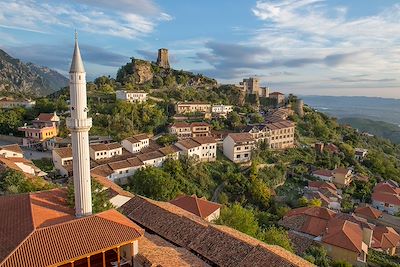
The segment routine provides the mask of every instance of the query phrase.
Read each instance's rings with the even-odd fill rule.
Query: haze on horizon
[[[217,79],[220,83],[237,83],[243,78],[256,75],[261,78],[262,84],[283,92],[304,95],[354,95],[400,98],[400,84],[398,78],[400,71],[400,26],[400,4],[393,0],[382,1],[376,0],[366,1],[324,0],[251,0],[220,1],[128,0],[72,0],[67,2],[58,0],[0,0],[0,47],[13,56],[23,60],[50,67],[66,75],[72,53],[74,28],[78,30],[81,50],[89,80],[101,75],[110,75],[114,77],[118,68],[130,60],[131,56],[155,61],[157,48],[164,47],[169,48],[172,67],[201,73]]]

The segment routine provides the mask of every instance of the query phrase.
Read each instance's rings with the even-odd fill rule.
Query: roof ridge
[[[201,218],[203,218],[203,216],[199,203],[197,195],[194,195],[196,206],[198,211]]]

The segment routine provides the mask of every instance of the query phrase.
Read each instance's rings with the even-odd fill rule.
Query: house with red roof
[[[373,233],[372,248],[377,249],[375,250],[381,251],[390,255],[395,255],[397,249],[400,245],[400,236],[392,227],[380,226],[376,226],[374,229]]]
[[[47,191],[32,193],[4,196],[0,196],[0,228],[2,233],[0,239],[0,267],[27,266],[33,267],[54,266],[70,267],[75,266],[111,266],[115,264],[127,266],[133,266],[134,260],[138,252],[138,240],[143,236],[144,230],[120,213],[113,209],[92,215],[76,218],[73,209],[67,205],[67,193],[65,189],[55,189]]]
[[[210,222],[215,220],[219,218],[221,205],[217,203],[209,201],[203,197],[204,198],[200,198],[195,195],[190,196],[182,195],[169,202],[170,203],[183,209],[200,217],[205,220]]]
[[[369,221],[373,222],[382,216],[382,211],[379,210],[368,205],[364,206],[361,206],[356,208],[354,212],[357,216],[367,219]]]
[[[368,253],[368,245],[372,237],[372,226],[352,216],[348,216],[348,214],[336,213],[326,208],[320,207],[305,207],[292,210],[286,214],[279,224],[288,229],[289,229],[289,236],[294,244],[294,247],[304,248],[305,243],[311,245],[316,242],[320,244],[326,248],[329,256],[335,260],[345,260],[355,266],[366,266],[366,257]],[[307,239],[314,242],[305,242]],[[297,245],[295,242],[301,242]]]
[[[392,215],[397,214],[400,210],[400,189],[396,182],[392,181],[386,181],[377,184],[374,188],[373,193],[371,198],[372,200],[372,206],[380,211],[384,211]]]

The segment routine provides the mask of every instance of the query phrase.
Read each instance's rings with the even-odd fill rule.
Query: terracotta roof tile
[[[75,212],[66,205],[66,191],[62,188],[42,192],[0,197],[0,232],[0,267],[7,267],[22,266],[39,267],[53,265],[58,265],[68,262],[72,259],[81,257],[98,252],[105,249],[138,239],[143,233],[142,229],[115,210],[109,210],[98,214],[77,219],[73,214]]]
[[[330,177],[333,175],[332,172],[332,171],[324,169],[319,169],[312,172],[313,175],[316,175]]]
[[[220,204],[209,201],[203,198],[199,198],[195,195],[189,196],[184,195],[179,197],[178,197],[171,201],[169,202],[172,203],[172,204],[192,213],[204,219],[206,218],[217,210],[220,209],[221,205]]]
[[[333,190],[337,190],[337,188],[333,183],[322,181],[308,181],[308,187],[319,188],[329,188]]]
[[[170,243],[158,236],[147,233],[145,233],[144,237],[139,240],[139,254],[137,260],[143,267],[158,266],[165,266],[194,267],[206,267],[210,266],[205,262],[197,257],[188,250],[184,248],[176,246]]]
[[[358,224],[346,220],[336,219],[331,219],[327,227],[328,228],[322,239],[323,242],[339,247],[349,250],[357,252],[357,253],[362,251],[362,230]]]
[[[190,149],[195,148],[200,146],[202,144],[200,144],[192,139],[184,139],[186,140],[181,140],[176,143],[182,146],[187,149]]]
[[[23,154],[23,152],[19,145],[17,144],[9,144],[11,145],[6,145],[0,146],[0,151],[3,150],[11,151],[16,153],[20,153]]]
[[[42,121],[52,121],[53,117],[54,117],[54,113],[40,113],[37,119],[37,120]]]
[[[95,151],[104,151],[116,149],[121,148],[123,147],[118,143],[114,142],[115,143],[105,144],[101,143],[97,144],[91,144],[90,147],[92,149]]]
[[[400,206],[400,196],[396,194],[392,194],[380,192],[374,192],[371,197],[372,199],[377,201],[391,204],[395,205]]]
[[[255,265],[251,266],[312,266],[312,264],[285,250],[277,247],[267,245],[253,238],[228,227],[213,225],[184,210],[169,203],[154,201],[142,197],[136,196],[122,206],[121,208],[124,214],[139,224],[156,233],[167,240],[194,252],[207,259],[214,265],[223,267],[228,266],[249,266],[253,261]]]
[[[192,138],[194,141],[200,144],[212,144],[216,143],[216,141],[214,137],[208,136],[205,136],[201,137],[196,137]]]
[[[146,154],[141,154],[137,155],[137,158],[143,162],[150,160],[161,158],[165,157],[166,156],[159,151],[151,151],[153,152],[144,153]]]
[[[166,156],[182,151],[179,148],[174,145],[169,145],[171,146],[162,147],[158,150],[164,155]]]
[[[103,164],[105,165],[100,165],[91,169],[91,175],[94,175],[106,177],[114,173],[113,169],[112,169],[107,165],[109,164]]]
[[[135,135],[131,137],[124,139],[127,140],[132,143],[137,143],[141,141],[149,138],[147,134],[137,134],[139,135]]]
[[[365,206],[363,207],[359,207],[354,211],[356,214],[363,215],[369,218],[375,219],[379,218],[382,214],[382,212],[377,209],[374,208],[370,206]]]
[[[55,148],[53,151],[58,154],[61,158],[72,158],[72,148],[70,147],[65,147],[61,148]]]
[[[227,135],[232,138],[234,142],[238,143],[247,142],[254,142],[254,140],[253,136],[249,133],[231,133]]]
[[[376,226],[373,231],[373,238],[372,247],[375,248],[379,248],[384,250],[389,249],[400,246],[400,236],[393,228],[384,226]]]

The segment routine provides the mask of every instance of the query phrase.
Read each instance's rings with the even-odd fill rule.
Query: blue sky
[[[105,74],[115,76],[118,67],[127,62],[131,56],[155,60],[157,48],[169,47],[172,66],[177,69],[190,70],[208,75],[223,83],[235,83],[248,76],[258,75],[264,85],[287,93],[321,95],[358,95],[400,98],[400,84],[398,78],[400,70],[400,4],[391,0],[346,1],[342,0],[233,0],[181,0],[71,0],[67,1],[47,0],[0,0],[0,47],[13,56],[55,69],[65,74],[68,69],[73,47],[74,28],[78,30],[81,49],[89,79]]]

